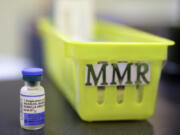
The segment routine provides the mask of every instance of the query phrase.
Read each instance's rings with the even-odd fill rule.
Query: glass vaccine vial
[[[24,82],[25,80],[25,85],[21,88],[20,93],[20,124],[22,128],[29,130],[35,130],[40,129],[44,126],[45,120],[45,93],[44,89],[40,84],[41,77],[43,73],[43,69],[39,68],[26,68],[22,70],[23,78]]]

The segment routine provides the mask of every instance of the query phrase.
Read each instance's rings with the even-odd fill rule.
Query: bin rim
[[[159,41],[143,42],[129,42],[131,41],[126,42],[116,41],[117,42],[109,41],[104,41],[106,42],[100,41],[78,41],[70,39],[70,38],[63,34],[52,25],[51,21],[47,18],[42,18],[41,20],[40,18],[38,25],[38,29],[40,33],[40,34],[49,33],[53,34],[56,39],[59,40],[63,41],[65,44],[77,46],[76,45],[80,46],[79,45],[85,46],[84,45],[88,46],[91,45],[96,46],[100,46],[104,45],[108,46],[108,45],[112,47],[113,46],[120,46],[118,45],[125,46],[160,46],[172,46],[176,43],[174,41],[164,38],[151,34],[147,33],[143,31],[132,28],[128,26],[122,25],[120,25],[131,31],[137,32],[145,35],[146,36],[151,37]],[[111,27],[118,28],[118,24],[117,24],[110,22],[104,21],[100,21],[102,22],[111,26]]]

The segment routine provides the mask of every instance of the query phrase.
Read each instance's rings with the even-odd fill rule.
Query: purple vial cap
[[[43,74],[43,69],[41,68],[25,68],[22,70],[22,74],[25,75],[31,75],[32,76],[34,75],[37,76],[35,75],[39,76]]]

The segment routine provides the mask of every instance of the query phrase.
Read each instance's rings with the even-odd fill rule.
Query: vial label
[[[24,126],[39,126],[44,124],[45,120],[45,94],[39,95],[32,95],[34,96],[20,94],[20,117],[21,125]]]

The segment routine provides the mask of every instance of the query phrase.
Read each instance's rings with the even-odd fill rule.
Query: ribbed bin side
[[[48,73],[48,74],[53,80],[59,89],[68,99],[73,106],[76,106],[76,96],[75,98],[76,92],[75,78],[76,74],[75,70],[75,65],[72,59],[66,57],[65,54],[65,44],[51,35],[47,34],[48,39],[47,37],[45,40],[44,45],[45,67]]]
[[[103,103],[99,104],[97,100],[98,98],[98,92],[103,90],[101,89],[100,89],[96,86],[86,86],[84,82],[85,82],[85,68],[86,64],[89,64],[90,62],[78,61],[79,67],[79,73],[80,103],[80,109],[79,111],[81,118],[87,121],[114,120],[131,120],[146,119],[152,116],[153,115],[155,106],[156,98],[158,90],[158,85],[162,67],[162,61],[149,61],[151,64],[151,81],[148,85],[140,86],[126,86],[122,89],[120,90],[122,93],[122,102],[118,102],[117,97],[118,91],[119,93],[119,88],[115,86],[108,86],[104,87],[103,92],[104,90],[104,96]],[[98,62],[97,61],[91,62],[93,64]],[[109,64],[112,61],[108,61]]]

